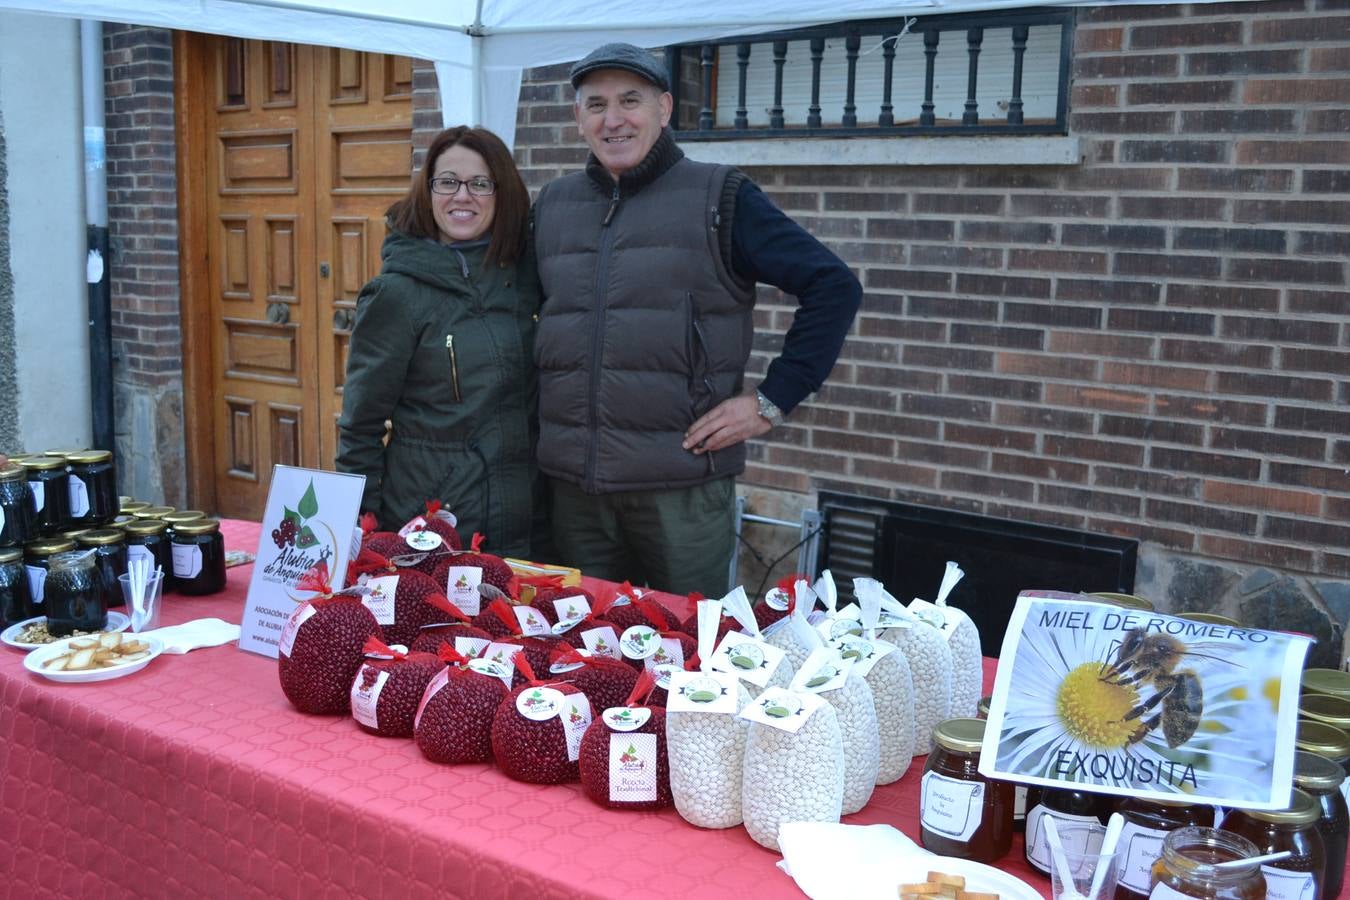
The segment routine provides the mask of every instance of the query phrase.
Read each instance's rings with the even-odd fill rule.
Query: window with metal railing
[[[769,138],[948,135],[1066,135],[1074,12],[1069,8],[1032,9],[958,15],[857,21],[666,48],[676,111],[671,121],[682,141]]]

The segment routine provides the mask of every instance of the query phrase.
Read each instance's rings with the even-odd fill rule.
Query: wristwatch
[[[769,422],[772,426],[776,427],[783,424],[784,418],[782,411],[760,391],[756,390],[756,395],[758,403],[758,414]]]

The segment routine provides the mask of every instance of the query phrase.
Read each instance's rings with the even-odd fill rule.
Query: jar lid
[[[1234,627],[1242,627],[1240,622],[1232,618],[1215,613],[1199,611],[1191,612],[1175,612],[1176,617],[1197,622]]]
[[[80,528],[72,529],[60,532],[58,536],[62,538],[77,541],[82,536],[93,529],[87,528]]]
[[[936,743],[944,748],[961,752],[976,752],[981,749],[986,724],[984,720],[972,718],[951,718],[940,723],[933,729],[933,737]]]
[[[198,510],[178,510],[159,516],[162,520],[173,525],[198,519],[206,518],[205,512]]]
[[[45,557],[58,553],[71,551],[76,549],[77,545],[74,540],[58,537],[38,540],[27,543],[24,547],[25,554],[37,557]]]
[[[26,480],[26,470],[25,466],[11,460],[9,463],[0,468],[0,482],[19,481]]]
[[[121,529],[125,529],[130,523],[142,521],[129,514],[120,514],[111,521],[110,526]],[[144,520],[147,521],[159,521],[157,520]]]
[[[1314,693],[1331,694],[1350,697],[1350,673],[1336,669],[1320,668],[1310,668],[1303,671],[1301,683],[1301,688],[1304,693]]]
[[[1145,598],[1133,594],[1114,592],[1095,592],[1085,595],[1092,598],[1106,600],[1119,606],[1151,611],[1155,610],[1154,604]]]
[[[128,498],[119,503],[119,513],[128,514],[148,508],[151,504],[146,501],[135,500]]]
[[[44,451],[44,455],[50,457],[55,457],[66,458],[73,454],[83,452],[88,448],[78,447],[72,448],[51,449]]]
[[[119,528],[100,528],[87,531],[78,538],[79,543],[86,546],[106,546],[125,542],[125,533]]]
[[[1307,751],[1300,750],[1295,752],[1294,782],[1297,786],[1306,790],[1316,790],[1320,792],[1338,789],[1346,774],[1339,764],[1323,755]]]
[[[23,549],[18,547],[13,547],[9,548],[0,548],[0,563],[12,563],[21,560],[23,556]]]
[[[1298,704],[1298,713],[1300,717],[1328,723],[1344,730],[1350,725],[1350,698],[1335,695],[1311,693],[1301,695]]]
[[[45,471],[64,469],[66,465],[66,461],[63,457],[42,455],[44,456],[34,456],[26,458],[23,463],[24,467],[30,470]]]
[[[1299,719],[1297,726],[1295,745],[1297,749],[1319,754],[1327,757],[1338,763],[1350,758],[1350,735],[1341,729],[1327,723],[1306,719]]]
[[[142,519],[129,522],[124,527],[125,534],[142,536],[163,533],[168,529],[168,523],[158,519]]]
[[[165,506],[149,506],[131,513],[138,519],[160,519],[165,515],[175,511],[173,507]]]
[[[111,451],[107,450],[86,450],[66,453],[65,457],[67,461],[73,464],[91,464],[103,462],[110,460],[113,455]]]
[[[1289,808],[1278,810],[1239,810],[1253,820],[1274,824],[1291,825],[1304,825],[1314,823],[1320,818],[1320,809],[1317,802],[1306,792],[1296,787],[1292,791]]]
[[[207,534],[219,531],[220,523],[217,519],[204,518],[196,519],[174,525],[175,534],[190,535],[198,535]]]

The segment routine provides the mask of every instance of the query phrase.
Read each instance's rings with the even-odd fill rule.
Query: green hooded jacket
[[[366,476],[362,508],[375,513],[382,528],[397,529],[436,498],[456,517],[465,542],[475,530],[485,535],[485,550],[504,556],[529,556],[535,465],[537,387],[531,354],[540,293],[532,263],[483,269],[487,243],[453,247],[390,230],[382,246],[382,273],[361,289],[350,346],[339,426],[337,470]],[[386,447],[386,419],[392,424]]]

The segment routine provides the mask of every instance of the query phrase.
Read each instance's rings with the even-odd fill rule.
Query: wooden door
[[[384,212],[407,188],[411,166],[411,60],[353,51],[191,34],[179,41],[181,68],[197,74],[198,84],[179,76],[183,124],[178,144],[183,174],[184,357],[192,502],[228,516],[256,518],[262,515],[274,463],[331,469],[336,448],[336,426],[356,297],[362,284],[378,272]]]

